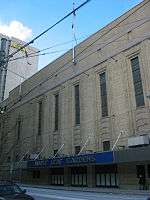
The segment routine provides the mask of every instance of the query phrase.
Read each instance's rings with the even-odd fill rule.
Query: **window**
[[[56,95],[55,96],[55,131],[59,130],[58,129],[59,115],[59,94],[58,94]]]
[[[80,125],[80,102],[79,89],[79,85],[76,85],[75,88],[75,125]]]
[[[39,117],[38,121],[39,119],[38,124],[38,135],[41,135],[42,125],[42,114],[43,104],[41,100],[39,103]]]
[[[52,168],[51,171],[51,184],[54,185],[63,185],[64,183],[64,168]]]
[[[110,149],[110,141],[104,141],[103,144],[103,151],[109,151]]]
[[[33,171],[33,179],[39,179],[40,177],[40,171],[38,169],[37,171]]]
[[[17,139],[19,140],[20,139],[21,129],[21,119],[19,117],[17,124]]]
[[[1,143],[3,141],[4,135],[4,122],[0,124],[0,128],[1,138]]]
[[[72,168],[71,169],[71,185],[74,186],[87,186],[87,168],[85,167],[74,167]]]
[[[79,153],[81,149],[81,147],[79,146],[75,146],[75,154],[79,154]]]
[[[10,162],[11,161],[11,157],[9,155],[7,158],[7,162]]]
[[[134,57],[136,58],[131,59],[131,65],[132,69],[133,81],[135,93],[136,106],[138,107],[140,106],[144,106],[144,100],[143,89],[141,77],[139,62],[139,58],[138,57]]]
[[[106,74],[104,71],[101,75],[100,73],[100,84],[101,98],[101,105],[102,113],[102,117],[104,117],[108,116],[108,112],[107,101],[107,96],[106,81]]]
[[[55,149],[54,152],[54,156],[57,154],[58,150],[59,149]]]
[[[116,165],[112,165],[108,166],[104,165],[98,166],[99,165],[95,166],[95,171],[96,177],[95,175],[96,182],[96,186],[99,187],[110,187],[117,188],[118,186],[118,180],[117,171],[117,167]]]

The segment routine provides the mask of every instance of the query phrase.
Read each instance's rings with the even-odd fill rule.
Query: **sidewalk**
[[[107,193],[112,194],[110,193],[114,194],[118,194],[131,195],[141,195],[150,196],[150,190],[132,190],[124,189],[108,188],[96,188],[80,187],[74,187],[68,186],[70,187],[60,186],[44,185],[34,185],[24,184],[20,184],[20,186],[25,187],[39,188],[44,189],[60,190],[75,191],[90,192]]]

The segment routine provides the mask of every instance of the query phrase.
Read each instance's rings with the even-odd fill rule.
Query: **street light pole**
[[[5,91],[6,80],[7,72],[8,63],[9,59],[5,60],[5,56],[6,58],[9,54],[10,47],[11,43],[11,40],[7,40],[6,38],[2,38],[1,40],[0,55],[0,101],[1,103],[4,99]]]

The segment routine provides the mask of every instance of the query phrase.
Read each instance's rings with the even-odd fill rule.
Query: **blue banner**
[[[103,153],[98,153],[88,154],[78,155],[63,157],[56,157],[52,159],[44,160],[32,160],[28,161],[28,165],[27,163],[28,168],[41,167],[43,168],[46,167],[61,166],[59,167],[70,166],[80,165],[89,164],[104,164],[113,163],[114,159],[113,158],[113,152],[101,152]]]

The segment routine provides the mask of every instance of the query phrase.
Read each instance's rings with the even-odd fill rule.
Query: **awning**
[[[130,148],[123,150],[115,151],[114,154],[114,162],[116,163],[131,162],[146,161],[150,161],[150,146],[145,146],[147,147],[142,147]]]
[[[113,152],[112,151],[110,152],[106,152],[98,153],[88,154],[78,155],[62,157],[56,157],[51,159],[43,160],[32,160],[28,161],[27,166],[28,168],[41,167],[50,167],[59,166],[57,167],[71,166],[91,164],[109,164],[113,163],[114,159],[113,156]]]

